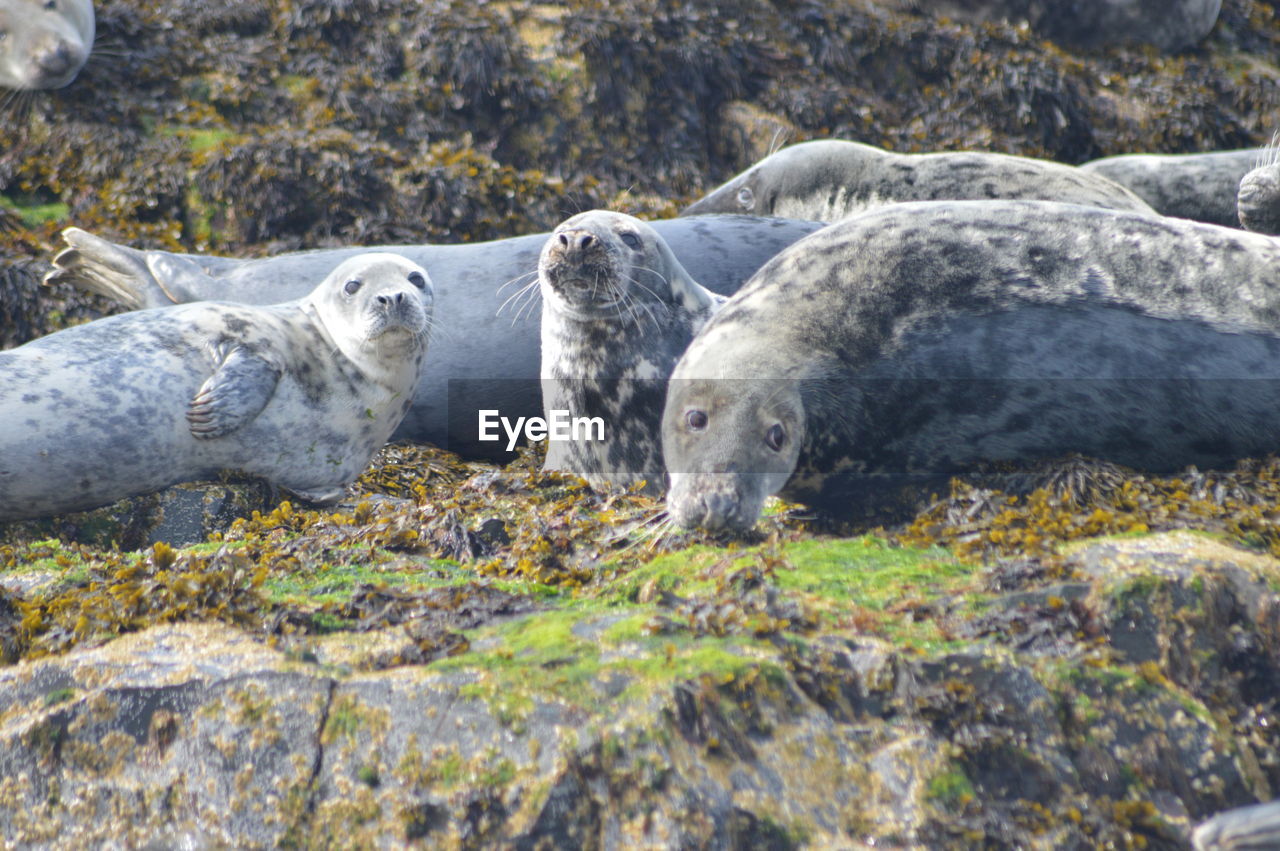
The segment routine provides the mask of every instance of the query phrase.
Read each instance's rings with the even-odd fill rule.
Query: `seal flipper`
[[[156,252],[146,252],[145,261],[155,283],[173,303],[186,303],[206,299],[200,293],[209,291],[212,277],[193,261],[178,255]]]
[[[46,286],[67,283],[81,289],[119,302],[132,309],[141,309],[171,305],[176,302],[160,283],[150,257],[159,255],[116,244],[74,227],[63,229],[62,236],[67,245],[53,260],[53,269],[43,278]]]
[[[305,490],[294,488],[283,488],[309,502],[320,504],[331,504],[338,501],[346,496],[346,488],[339,486],[329,488]]]
[[[282,371],[264,359],[240,346],[234,346],[225,353],[211,377],[205,381],[188,406],[186,414],[191,433],[197,438],[208,439],[224,436],[233,432],[253,419],[267,404],[274,392]]]

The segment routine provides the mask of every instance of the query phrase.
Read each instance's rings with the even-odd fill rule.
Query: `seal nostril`
[[[559,241],[563,247],[568,247],[569,241],[566,234],[562,233],[558,235]]]
[[[581,238],[579,244],[579,249],[585,249],[591,246],[594,240],[593,234],[584,234]]]
[[[377,302],[382,305],[388,305],[390,302],[386,296],[380,295],[376,297]]]

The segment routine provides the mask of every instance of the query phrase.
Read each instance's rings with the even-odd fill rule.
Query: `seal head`
[[[77,75],[89,57],[95,37],[95,18],[91,0],[0,0],[0,87],[18,90],[34,90],[55,89],[68,85]]]

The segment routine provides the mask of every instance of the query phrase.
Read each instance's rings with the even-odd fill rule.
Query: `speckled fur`
[[[1109,157],[1081,164],[1080,170],[1106,177],[1129,188],[1160,214],[1230,227],[1239,227],[1237,196],[1242,179],[1268,155],[1267,149],[1245,149],[1197,154],[1132,154]]]
[[[56,257],[48,281],[72,285],[113,298],[135,309],[204,300],[267,304],[303,297],[340,260],[368,250],[394,251],[431,271],[437,311],[443,326],[414,397],[414,404],[394,438],[433,443],[465,455],[503,458],[502,443],[478,441],[477,409],[496,409],[511,417],[539,416],[543,408],[539,380],[540,323],[536,304],[527,309],[516,295],[524,284],[533,282],[546,233],[475,244],[386,246],[378,249],[345,248],[287,254],[252,260],[140,250],[112,243],[73,227],[63,232],[68,247]],[[722,295],[733,292],[768,259],[794,241],[820,227],[819,223],[737,216],[707,216],[650,223],[699,284]]]
[[[781,216],[829,222],[892,203],[937,200],[1051,200],[1134,212],[1155,213],[1145,202],[1129,190],[1103,177],[1054,162],[993,153],[955,152],[920,154],[895,154],[864,144],[838,140],[820,140],[793,145],[774,153],[687,208],[682,214],[736,213]]]
[[[768,493],[780,492],[838,515],[858,490],[903,481],[933,481],[981,460],[1025,460],[1079,452],[1158,472],[1193,464],[1213,466],[1280,446],[1280,240],[1204,224],[1043,202],[938,202],[900,205],[830,226],[793,246],[768,263],[699,333],[673,372],[663,422],[664,450],[672,482],[667,506],[686,525],[749,527]],[[777,423],[788,439],[779,452],[765,446],[764,433]],[[708,413],[708,426],[694,433],[685,418],[691,409]]]
[[[89,57],[95,37],[95,19],[92,0],[0,0],[0,32],[5,34],[0,40],[0,87],[19,90],[40,90],[61,88],[73,81]]]
[[[541,369],[544,411],[567,410],[574,417],[601,417],[605,424],[605,440],[552,441],[548,444],[545,469],[571,472],[586,477],[594,485],[625,485],[644,479],[650,492],[661,493],[665,483],[660,440],[661,413],[667,377],[690,340],[724,298],[701,287],[688,274],[662,238],[646,223],[625,214],[592,210],[575,216],[558,226],[544,246],[539,262],[539,284],[542,297]]]
[[[90,508],[173,484],[235,470],[265,478],[310,499],[333,499],[362,471],[405,414],[423,364],[432,303],[431,284],[422,268],[392,254],[365,254],[342,263],[304,300],[266,307],[206,302],[120,314],[56,333],[0,354],[0,522]],[[363,283],[353,295],[344,290],[353,279]],[[415,273],[423,275],[424,290],[408,280]]]

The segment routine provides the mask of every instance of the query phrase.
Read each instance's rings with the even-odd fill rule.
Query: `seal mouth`
[[[712,532],[727,532],[742,534],[754,527],[764,501],[763,495],[757,499],[750,491],[754,489],[744,476],[734,473],[682,474],[672,472],[670,476],[671,484],[666,501],[669,514],[678,525],[688,529],[699,528]]]
[[[380,294],[371,301],[367,315],[365,340],[375,340],[386,335],[401,333],[414,337],[425,337],[429,328],[431,318],[414,293],[402,292]]]

